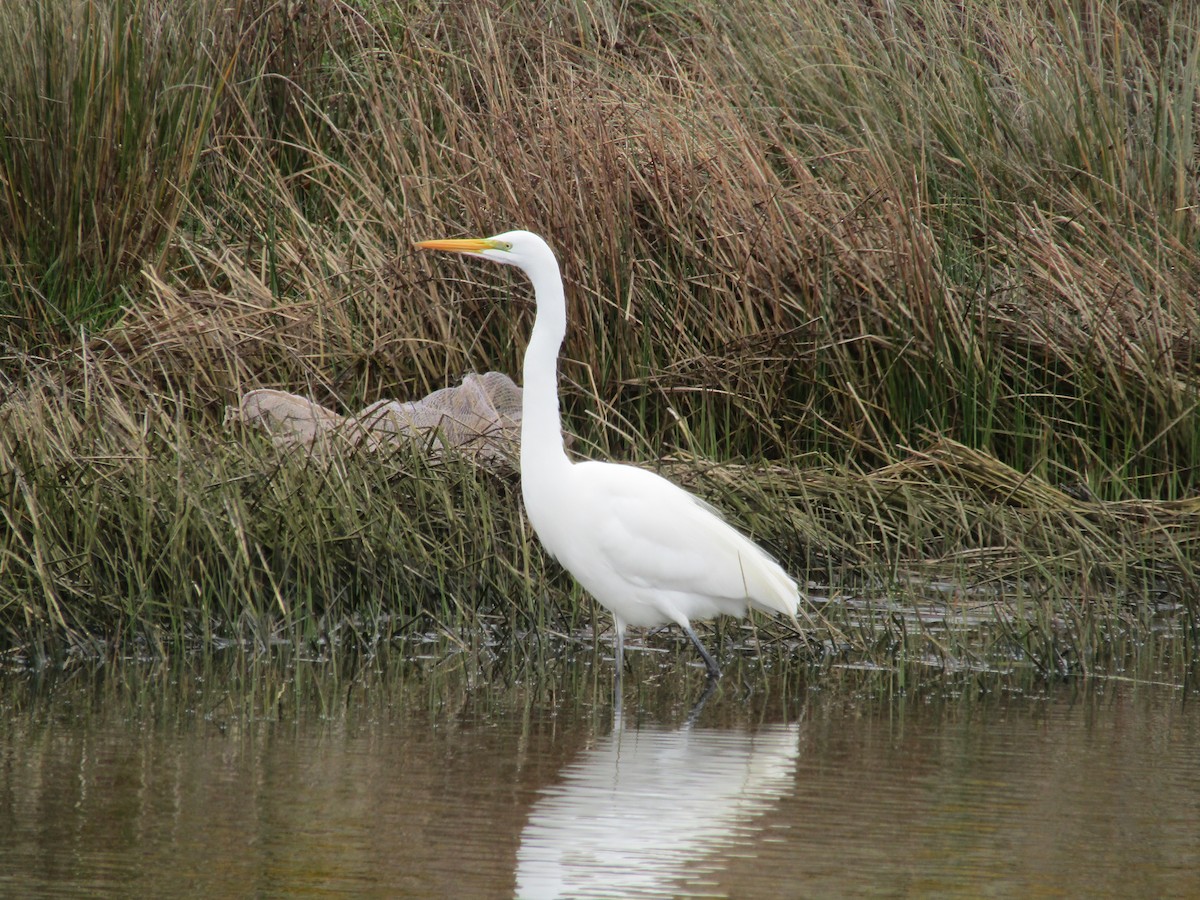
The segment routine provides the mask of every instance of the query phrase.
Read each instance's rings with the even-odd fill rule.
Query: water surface
[[[330,896],[582,897],[1071,896],[1196,896],[1200,884],[1200,695],[1182,686],[1116,679],[1043,683],[1012,675],[929,675],[844,669],[773,672],[733,667],[717,693],[693,716],[703,682],[695,668],[637,653],[620,720],[614,723],[608,663],[585,655],[537,675],[481,669],[464,654],[453,660],[345,664],[214,660],[182,666],[126,664],[91,670],[0,676],[0,896]]]

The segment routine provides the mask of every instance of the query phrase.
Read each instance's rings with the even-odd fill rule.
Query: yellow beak
[[[450,239],[430,240],[417,242],[416,246],[426,249],[465,253],[473,252],[477,253],[489,249],[499,249],[496,242],[490,239],[475,238],[477,239]]]

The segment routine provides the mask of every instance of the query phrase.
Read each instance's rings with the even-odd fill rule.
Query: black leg
[[[614,707],[614,727],[619,730],[622,716],[623,698],[622,682],[623,666],[624,627],[620,622],[616,623],[615,654]]]
[[[709,680],[714,682],[721,677],[721,671],[714,659],[706,650],[689,624],[684,623],[682,627],[702,657],[706,666]]]

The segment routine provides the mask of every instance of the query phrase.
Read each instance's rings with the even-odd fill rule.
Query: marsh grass
[[[165,399],[132,417],[110,385],[93,383],[73,397],[47,381],[7,405],[0,452],[6,477],[4,580],[0,600],[10,646],[24,646],[33,657],[48,655],[64,640],[87,649],[102,639],[105,651],[135,655],[218,642],[266,647],[281,640],[315,648],[340,640],[373,647],[406,630],[438,628],[458,635],[488,622],[495,628],[530,630],[545,626],[544,605],[530,600],[531,586],[547,581],[516,508],[515,485],[456,460],[433,469],[418,447],[390,453],[348,453],[334,445],[313,455],[283,453],[259,433],[222,436],[197,427]]]
[[[211,10],[202,4],[171,12],[140,0],[118,0],[112,3],[23,3],[6,5],[0,26],[0,52],[7,61],[0,76],[0,120],[5,126],[0,148],[0,249],[3,255],[0,307],[6,340],[27,348],[112,321],[136,290],[140,267],[160,260],[190,192],[192,176],[204,145],[224,73],[197,39],[211,29]]]
[[[510,273],[412,252],[412,240],[526,227],[549,236],[563,263],[572,316],[562,367],[565,415],[578,452],[657,465],[719,504],[829,598],[813,636],[820,653],[957,660],[1025,656],[1047,670],[1102,667],[1167,619],[1189,655],[1195,645],[1200,346],[1195,100],[1200,94],[1200,13],[1185,5],[864,3],[550,4],[537,12],[479,2],[430,8],[383,2],[168,4],[126,0],[109,4],[17,4],[2,11],[4,144],[0,156],[6,397],[0,410],[0,620],[6,645],[36,658],[70,646],[139,647],[157,653],[214,641],[373,642],[431,626],[467,643],[526,644],[529,633],[569,633],[593,619],[524,526],[514,485],[459,463],[433,468],[418,453],[290,455],[219,424],[224,406],[254,386],[299,390],[334,408],[422,396],[475,369],[517,373],[531,314],[527,285]]]

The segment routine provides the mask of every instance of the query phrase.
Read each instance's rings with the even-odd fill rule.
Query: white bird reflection
[[[522,898],[671,896],[683,881],[694,881],[721,869],[729,851],[750,856],[762,825],[760,815],[794,790],[799,725],[767,726],[752,733],[684,727],[673,731],[616,729],[563,770],[560,783],[542,789],[523,831],[517,857],[517,897]]]

